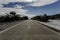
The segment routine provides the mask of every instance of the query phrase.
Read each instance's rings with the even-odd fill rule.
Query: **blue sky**
[[[10,3],[2,4],[3,5],[3,8],[13,8],[16,7],[16,5],[23,6],[21,9],[27,10],[26,14],[32,14],[32,15],[42,15],[42,14],[48,14],[48,15],[51,15],[51,14],[57,14],[57,13],[60,13],[60,0],[58,0],[57,2],[54,2],[55,3],[49,4],[49,5],[44,5],[44,6],[32,6],[28,4],[32,4],[30,2],[9,2]],[[29,5],[29,6],[28,5]]]
[[[48,14],[48,15],[60,13],[60,0],[52,4],[39,7],[40,6],[37,7],[28,6],[30,7],[27,6],[23,8],[30,11],[27,12],[27,13],[39,15],[42,14]]]

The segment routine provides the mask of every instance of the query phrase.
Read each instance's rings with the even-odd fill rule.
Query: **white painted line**
[[[47,28],[49,27],[43,27],[42,25],[42,27],[47,29],[57,34],[58,35],[60,35],[59,33],[54,31],[54,30]],[[33,20],[35,21],[40,23],[40,21]]]
[[[55,32],[55,31],[48,28],[49,27],[43,27],[47,29],[48,29],[48,30],[53,32],[57,34],[58,35],[60,35],[59,33]]]
[[[13,28],[16,27],[16,26],[21,24],[25,22],[24,20],[24,22],[17,24],[4,30],[0,32],[0,34]]]
[[[29,27],[30,30],[30,23],[28,27]]]
[[[28,27],[30,30],[30,20],[29,23]]]

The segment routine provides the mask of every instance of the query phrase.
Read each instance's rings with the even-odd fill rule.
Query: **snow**
[[[48,20],[51,22],[44,23],[46,22],[41,22],[41,23],[51,27],[55,29],[60,30],[60,20]]]

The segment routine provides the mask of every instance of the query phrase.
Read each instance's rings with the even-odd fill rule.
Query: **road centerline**
[[[12,29],[6,31],[1,34],[0,35],[0,40],[60,40],[60,36],[53,32],[48,30],[49,29],[47,29],[43,27],[47,27],[40,24],[33,20],[28,20],[18,25],[15,25],[17,26],[12,28]]]
[[[31,28],[30,24],[30,20],[29,23],[28,28],[30,29]]]

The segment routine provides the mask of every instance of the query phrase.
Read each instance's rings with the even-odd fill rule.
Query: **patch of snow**
[[[48,20],[51,22],[44,23],[46,22],[41,22],[41,23],[49,26],[55,29],[60,30],[60,20]]]

